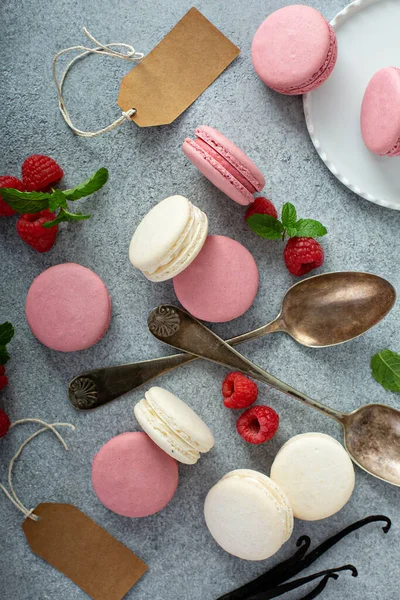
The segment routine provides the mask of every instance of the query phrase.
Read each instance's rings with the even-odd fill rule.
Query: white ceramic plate
[[[400,0],[356,0],[339,13],[332,22],[337,35],[339,52],[336,66],[330,78],[321,86],[312,92],[304,96],[304,109],[308,130],[315,148],[328,168],[341,182],[358,195],[372,202],[396,210],[400,210],[400,158],[379,157],[369,152],[363,142],[360,130],[360,107],[366,87],[373,74],[381,68],[389,66],[400,66]]]

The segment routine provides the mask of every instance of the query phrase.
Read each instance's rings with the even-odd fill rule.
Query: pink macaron
[[[254,193],[262,190],[265,184],[264,176],[256,166],[236,145],[215,129],[202,125],[195,130],[196,139],[186,138],[182,147],[185,154],[203,175],[230,198],[241,205],[247,205],[254,201]]]
[[[51,349],[66,352],[82,350],[86,349],[98,342],[105,334],[109,326],[111,318],[111,300],[107,288],[99,276],[89,269],[78,264],[72,263],[65,263],[49,268],[35,278],[27,294],[25,311],[28,324],[32,332],[39,341]]]
[[[324,83],[331,73],[335,65],[337,57],[337,39],[331,26],[325,18],[314,8],[303,5],[291,5],[278,10],[270,15],[259,27],[252,42],[252,59],[254,67],[259,77],[267,86],[280,93],[288,95],[297,95],[309,92]]]
[[[178,463],[151,440],[147,434],[140,432],[127,432],[114,437],[104,444],[94,458],[92,465],[92,484],[95,492],[102,504],[112,511],[120,515],[128,517],[145,517],[156,513],[163,509],[170,501],[174,495],[178,485]]]
[[[240,316],[246,312],[252,304],[258,291],[259,276],[257,266],[254,259],[248,250],[238,242],[225,236],[208,236],[206,241],[198,256],[187,269],[174,278],[173,282],[176,295],[182,306],[196,318],[210,322],[227,322]]]
[[[370,151],[379,155],[392,157],[400,156],[400,69],[395,67],[388,67],[380,70],[373,76],[366,89],[361,108],[361,131],[364,142]]]

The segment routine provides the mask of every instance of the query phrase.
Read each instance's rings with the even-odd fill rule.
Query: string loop
[[[96,131],[84,131],[78,128],[73,124],[69,113],[66,107],[63,95],[63,86],[68,73],[73,65],[79,60],[84,58],[90,54],[97,54],[134,62],[139,62],[143,59],[144,54],[136,51],[133,46],[123,43],[118,43],[102,44],[84,27],[83,32],[95,46],[91,48],[79,45],[64,49],[58,52],[54,57],[52,63],[52,73],[57,88],[59,109],[67,125],[78,135],[82,137],[89,138],[94,137],[113,130],[126,120],[131,121],[131,117],[135,114],[136,109],[132,108],[127,111],[122,111],[122,115],[111,124],[103,128]],[[57,62],[60,57],[67,53],[80,50],[83,51],[72,59],[67,65],[59,81],[57,73]],[[121,51],[114,50],[120,47]]]
[[[14,488],[12,480],[12,473],[15,462],[19,457],[26,445],[37,436],[42,433],[49,430],[53,432],[63,446],[66,451],[68,447],[64,439],[55,427],[68,427],[75,431],[75,426],[68,423],[58,423],[49,424],[39,419],[33,418],[28,418],[16,421],[10,425],[10,429],[17,425],[30,422],[31,423],[37,423],[43,425],[43,427],[29,436],[21,445],[9,463],[8,472],[8,482],[9,490],[7,490],[5,486],[0,483],[0,489],[4,492],[6,496],[14,505],[18,509],[25,515],[25,517],[36,521],[40,518],[34,514],[34,508],[30,509],[26,508],[17,495]]]

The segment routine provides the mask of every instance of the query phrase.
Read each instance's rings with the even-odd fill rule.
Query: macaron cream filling
[[[196,450],[179,435],[172,430],[160,417],[154,410],[146,399],[142,399],[135,407],[135,414],[138,419],[142,427],[146,432],[156,443],[162,447],[159,439],[154,439],[154,430],[166,441],[166,446],[161,449],[166,450],[171,448],[171,455],[175,454],[177,459],[188,464],[194,464],[200,459],[200,453]],[[145,424],[149,423],[149,427]]]

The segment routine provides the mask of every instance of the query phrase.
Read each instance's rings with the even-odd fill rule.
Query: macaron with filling
[[[127,432],[114,437],[104,444],[94,458],[92,465],[92,484],[95,492],[102,504],[112,511],[120,515],[128,517],[144,517],[157,513],[167,505],[174,495],[178,485],[178,466],[176,461],[164,452],[143,432]]]
[[[355,476],[353,464],[347,452],[339,442],[330,436],[322,433],[306,433],[292,437],[279,451],[272,465],[270,476],[285,493],[289,500],[296,518],[308,521],[313,521],[327,518],[338,512],[349,500],[353,492],[355,484]]]
[[[217,130],[203,124],[195,130],[195,139],[186,138],[182,147],[185,154],[203,175],[230,198],[241,205],[248,205],[254,201],[254,194],[262,190],[265,184],[264,176],[252,161],[232,142]]]
[[[129,258],[132,265],[141,270],[147,279],[154,282],[164,281],[172,278],[185,269],[196,257],[200,251],[206,239],[208,231],[208,220],[206,215],[186,198],[179,195],[175,195],[162,200],[148,212],[138,226],[132,238],[129,249]]]
[[[209,428],[195,412],[184,402],[170,392],[160,387],[152,387],[145,394],[145,398],[135,405],[134,412],[137,420],[142,428],[156,444],[170,456],[182,463],[189,464],[194,464],[200,459],[200,453],[207,453],[214,445],[214,438]]]
[[[110,296],[106,286],[97,274],[87,268],[75,263],[64,263],[49,268],[34,279],[27,294],[25,310],[28,324],[35,337],[44,345],[54,350],[69,352],[87,349],[99,341],[105,334],[110,324],[112,309]]]
[[[277,10],[267,17],[257,30],[252,43],[252,59],[255,70],[262,81],[270,88],[282,94],[291,95],[297,95],[312,91],[326,81],[335,66],[337,58],[337,40],[334,30],[325,18],[315,9],[309,6],[301,5],[292,5]]]
[[[254,301],[258,290],[259,278],[258,268],[252,255],[242,244],[226,236],[208,236],[200,253],[187,269],[174,278],[174,290],[179,301],[188,312],[198,319],[210,322],[227,322],[240,316],[248,310]]]
[[[213,538],[225,551],[235,556],[246,560],[257,561],[266,559],[274,555],[291,536],[293,529],[293,513],[287,497],[277,484],[264,474],[253,470],[242,469],[231,472],[224,476],[209,492],[205,500],[204,513],[207,526]]]
[[[380,70],[372,77],[366,89],[361,106],[361,132],[365,144],[370,151],[381,156],[396,157],[400,156],[400,69],[395,67],[388,67]]]

